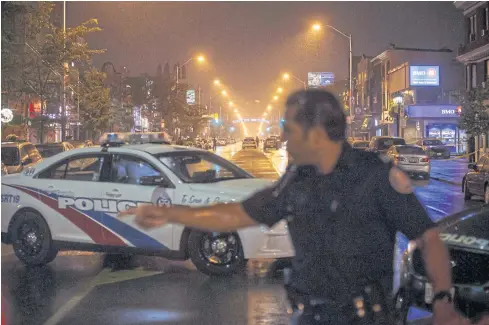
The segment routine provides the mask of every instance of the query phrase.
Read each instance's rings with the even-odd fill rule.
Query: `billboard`
[[[195,90],[187,90],[186,93],[186,103],[191,105],[194,104],[195,104],[196,97]]]
[[[334,73],[330,72],[309,72],[308,75],[308,87],[312,88],[316,88],[323,87],[334,84]]]
[[[439,70],[439,66],[410,66],[410,86],[440,86]]]

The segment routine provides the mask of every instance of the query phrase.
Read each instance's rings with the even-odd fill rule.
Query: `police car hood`
[[[464,249],[489,254],[489,206],[481,208],[477,208],[463,211],[447,218],[439,222],[441,238],[447,246],[459,249]]]
[[[237,198],[246,197],[255,192],[270,186],[275,182],[273,181],[264,179],[252,178],[245,179],[225,180],[213,183],[197,184],[188,184],[192,189],[196,191],[204,191],[210,193],[221,193],[225,195],[230,196]]]

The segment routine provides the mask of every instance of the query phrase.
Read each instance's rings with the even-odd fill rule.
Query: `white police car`
[[[69,249],[151,255],[183,260],[190,258],[199,270],[210,275],[224,275],[233,274],[251,258],[279,258],[293,256],[294,252],[284,222],[269,230],[266,226],[251,227],[234,233],[206,233],[175,224],[170,224],[158,229],[146,231],[135,225],[132,217],[117,219],[118,212],[143,203],[196,206],[243,200],[257,190],[269,185],[269,181],[255,178],[232,163],[208,151],[192,148],[148,143],[148,144],[82,148],[64,152],[49,158],[17,175],[2,176],[2,216],[1,220],[2,242],[12,244],[17,257],[27,265],[40,265],[51,262],[56,256],[58,251]]]

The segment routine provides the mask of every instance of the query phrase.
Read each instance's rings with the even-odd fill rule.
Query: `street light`
[[[324,27],[327,27],[332,29],[349,40],[349,94],[348,98],[349,102],[348,104],[350,111],[350,121],[352,118],[352,106],[353,101],[352,82],[352,38],[351,34],[347,34],[330,25],[324,25]],[[318,32],[322,27],[318,22],[311,26],[313,31]],[[350,135],[352,135],[352,129],[350,125]]]
[[[202,55],[200,55],[196,57],[192,57],[189,59],[183,64],[182,63],[182,67],[189,63],[190,62],[195,59],[197,60],[197,62],[201,63],[205,62],[205,57]],[[179,81],[180,67],[178,64],[176,67],[176,82],[178,85]]]
[[[238,110],[236,109],[233,110],[235,111],[233,112],[238,113]]]
[[[277,90],[278,93],[283,93],[283,88],[279,87]]]
[[[232,101],[229,101],[229,105],[231,108],[234,104]]]
[[[271,106],[273,105],[268,105],[267,107],[268,111],[271,111],[273,107]]]
[[[401,125],[400,121],[401,117],[401,105],[403,102],[403,97],[400,95],[398,95],[393,98],[394,104],[395,102],[398,106],[397,115],[397,132],[398,137],[401,137]]]
[[[284,73],[282,77],[283,80],[285,81],[289,81],[291,77],[292,77],[303,84],[304,90],[306,90],[307,89],[306,82],[302,80],[296,76],[295,75],[291,75],[288,73]]]
[[[226,97],[228,96],[228,93],[224,90],[222,90],[221,94]]]
[[[273,99],[275,101],[277,101],[279,98],[279,96],[274,96]]]
[[[219,79],[215,79],[213,83],[215,84],[213,85],[220,86],[221,84],[221,83]]]

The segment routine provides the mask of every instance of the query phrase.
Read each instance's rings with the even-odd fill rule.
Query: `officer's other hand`
[[[437,301],[434,306],[434,310],[433,325],[469,325],[471,324],[470,320],[464,317],[457,312],[454,308],[453,304],[441,301]]]
[[[137,207],[132,207],[125,211],[123,211],[119,214],[119,218],[128,216],[135,215],[134,222],[140,227],[147,230],[160,227],[164,225],[168,222],[168,218],[162,216],[161,209],[168,209],[164,207],[160,207],[153,205],[141,205]]]

